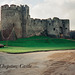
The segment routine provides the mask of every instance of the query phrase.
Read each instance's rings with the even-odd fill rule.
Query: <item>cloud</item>
[[[65,16],[68,17],[70,20],[70,28],[71,30],[75,30],[75,0],[66,0],[63,5],[63,9],[64,15],[68,15],[69,16]]]
[[[64,6],[65,0],[43,0],[45,1],[41,3],[36,5],[32,8],[31,9],[31,13],[32,17],[40,18],[44,18],[55,17],[64,18],[68,18],[68,16],[65,11],[65,15],[64,12],[63,7],[66,11],[66,8]]]
[[[20,5],[21,4],[26,5],[24,4],[31,5],[36,5],[38,3],[42,2],[44,0],[34,0],[36,1],[30,0],[2,0],[4,1],[0,0],[0,5],[9,4],[15,4]]]
[[[75,18],[75,0],[43,0],[45,1],[41,3],[36,5],[32,8],[30,9],[31,11],[30,10],[31,17],[36,18],[49,18],[58,17],[62,19],[70,19],[70,28],[71,30],[75,30],[75,20],[74,22]]]

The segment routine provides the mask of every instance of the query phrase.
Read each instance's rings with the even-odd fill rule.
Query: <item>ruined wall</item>
[[[70,31],[70,37],[71,39],[75,39],[75,31]]]
[[[69,20],[65,20],[65,19],[62,20],[56,17],[52,18],[54,19],[48,19],[48,23],[47,27],[48,35],[51,36],[58,38],[66,38],[64,37],[69,38],[70,37],[69,34],[70,31],[69,26]]]
[[[69,24],[69,20],[67,19],[62,19],[64,20],[60,20],[62,21],[63,29],[63,34],[65,38],[70,37],[70,31]]]
[[[38,35],[36,36],[40,35],[41,35],[41,34],[46,28],[46,21],[45,20],[35,19],[31,18],[29,23],[31,24],[27,25],[27,36],[33,36]]]
[[[60,19],[56,17],[55,16],[52,20],[51,18],[45,19],[36,19],[30,18],[29,12],[29,8],[26,4],[25,6],[23,5],[19,6],[13,5],[8,6],[10,5],[5,5],[1,7],[1,24],[2,28],[1,29],[1,33],[3,40],[8,40],[6,39],[11,40],[13,40],[17,38],[23,38],[38,35],[36,36],[43,35],[53,37],[60,38],[60,37],[64,38],[65,37],[69,37],[69,20]]]
[[[56,17],[52,18],[54,19],[48,18],[50,19],[37,19],[29,18],[28,22],[29,20],[29,25],[28,23],[26,30],[28,31],[26,32],[27,36],[29,36],[42,35],[42,34],[48,36],[52,37],[61,38],[69,37],[69,20],[62,20]]]
[[[48,28],[47,26],[48,35],[53,37],[57,37],[58,38],[60,33],[60,29],[59,28],[62,24],[60,19],[55,17],[52,19],[48,19]]]

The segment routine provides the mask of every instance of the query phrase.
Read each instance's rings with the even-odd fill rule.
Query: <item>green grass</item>
[[[54,39],[49,37],[41,36],[33,36],[35,37],[24,38],[18,39],[15,41],[0,41],[0,45],[1,44],[7,45],[8,43],[8,48],[7,46],[3,48],[0,48],[0,51],[12,53],[19,53],[26,52],[39,51],[53,50],[58,50],[71,49],[75,49],[75,41],[64,39]]]

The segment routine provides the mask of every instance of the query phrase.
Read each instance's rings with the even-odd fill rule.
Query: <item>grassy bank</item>
[[[5,44],[3,45],[12,46],[10,47],[0,48],[0,51],[8,52],[12,53],[16,53],[27,52],[37,51],[50,50],[58,50],[71,49],[75,49],[75,41],[64,39],[54,39],[49,37],[41,36],[33,36],[35,37],[25,38],[18,39],[15,41],[0,41],[0,44]]]

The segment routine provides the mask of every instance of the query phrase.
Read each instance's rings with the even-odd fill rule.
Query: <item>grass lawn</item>
[[[24,38],[18,39],[15,41],[0,41],[0,44],[9,45],[4,47],[5,48],[0,48],[0,51],[4,52],[15,53],[21,53],[26,52],[39,51],[44,51],[48,50],[46,51],[51,50],[58,50],[71,49],[75,49],[75,41],[64,39],[56,39],[48,37],[42,36],[33,36],[35,37]]]

